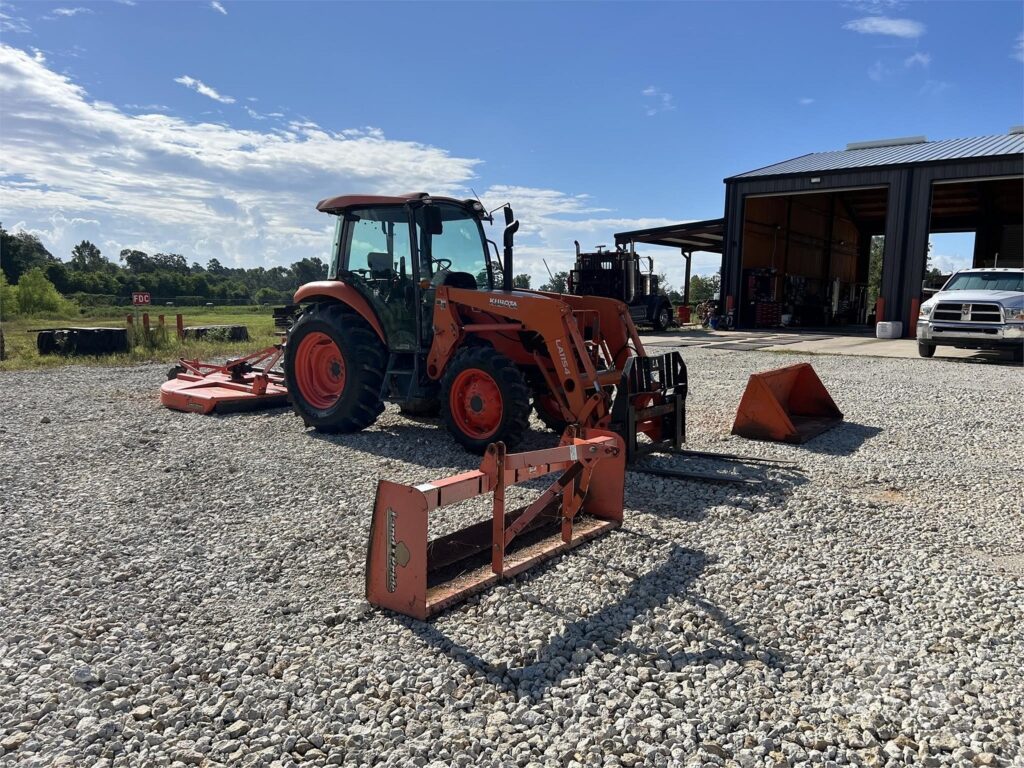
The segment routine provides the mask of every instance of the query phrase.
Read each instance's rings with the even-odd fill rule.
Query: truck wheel
[[[657,311],[653,323],[654,330],[660,332],[669,328],[672,322],[672,316],[671,307],[667,304],[661,304]]]
[[[308,424],[323,432],[353,432],[361,430],[374,423],[384,408],[380,395],[386,363],[386,349],[377,336],[360,317],[341,304],[319,303],[304,312],[289,332],[284,357],[284,369],[286,384],[294,410]]]
[[[521,372],[512,361],[489,346],[463,348],[448,365],[441,380],[441,417],[447,429],[458,442],[469,451],[481,454],[491,442],[502,441],[510,449],[520,442],[528,426],[530,403],[530,391]]]
[[[936,349],[936,345],[919,342],[918,345],[918,351],[920,356],[924,358],[930,358],[934,356]]]

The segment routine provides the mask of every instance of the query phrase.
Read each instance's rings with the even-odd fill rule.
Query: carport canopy
[[[699,251],[723,254],[725,218],[719,218],[625,232],[615,234],[616,246],[641,243],[679,248],[685,259],[685,274],[683,288],[683,303],[689,305],[691,262],[693,252]]]
[[[640,243],[676,247],[687,253],[700,251],[723,254],[724,230],[724,218],[691,222],[619,233],[615,234],[616,245],[626,245],[632,243]]]

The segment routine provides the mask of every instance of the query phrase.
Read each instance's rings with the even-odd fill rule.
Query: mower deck
[[[283,384],[269,382],[265,392],[256,395],[253,388],[253,377],[259,374],[246,375],[240,380],[233,379],[229,374],[215,373],[204,376],[197,376],[185,373],[165,382],[161,387],[161,401],[164,406],[175,410],[205,414],[242,412],[261,409],[286,406],[288,402],[288,392]]]
[[[161,387],[161,401],[164,406],[175,410],[205,414],[223,414],[287,406],[288,393],[282,373],[273,370],[281,357],[284,347],[275,345],[247,356],[231,360],[222,365],[182,359],[171,372],[171,376]]]

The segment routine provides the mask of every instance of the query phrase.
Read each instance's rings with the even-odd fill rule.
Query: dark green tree
[[[144,252],[132,249],[123,249],[120,253],[120,260],[124,262],[128,270],[135,274],[141,274],[151,272],[155,269],[155,264],[152,258]]]
[[[83,240],[72,249],[72,257],[70,261],[70,267],[74,270],[82,272],[94,272],[103,270],[111,263],[103,257],[99,248],[88,240]]]
[[[568,293],[567,283],[569,275],[568,271],[559,271],[550,277],[549,281],[540,286],[540,290],[558,293]]]
[[[531,276],[525,273],[523,274],[515,275],[513,279],[513,284],[515,288],[528,289],[530,288]]]
[[[707,276],[695,274],[691,275],[690,286],[690,302],[693,304],[698,304],[708,300],[712,300],[716,293],[720,292],[720,285],[721,281],[719,272],[713,275]]]
[[[43,245],[37,237],[28,233],[21,231],[11,235],[0,224],[0,267],[5,273],[10,284],[18,283],[22,274],[35,267],[44,268],[48,265],[58,261]]]

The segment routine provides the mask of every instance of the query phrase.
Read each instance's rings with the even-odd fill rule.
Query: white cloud
[[[223,15],[228,15],[228,13],[224,6],[217,0],[211,0],[210,7]]]
[[[917,52],[904,60],[905,67],[910,67],[919,66],[923,68],[927,68],[930,65],[932,58],[929,53]]]
[[[60,7],[62,8],[57,8],[52,11],[52,16],[71,17],[82,14],[90,14],[94,13],[92,9],[81,7],[68,8]]]
[[[920,94],[935,96],[939,95],[948,90],[952,85],[951,83],[940,80],[934,80],[928,79],[920,90]]]
[[[333,221],[313,208],[319,199],[346,192],[389,194],[420,190],[466,198],[482,161],[418,142],[388,139],[379,129],[368,127],[333,130],[304,119],[252,129],[183,119],[157,111],[137,115],[115,105],[91,99],[83,88],[20,49],[0,45],[0,101],[4,106],[4,129],[0,136],[0,190],[4,223],[37,233],[53,253],[64,258],[82,237],[97,242],[108,257],[115,258],[121,248],[133,247],[152,252],[177,252],[202,263],[214,257],[225,263],[247,266],[285,264],[310,255],[326,255]],[[542,259],[546,258],[553,271],[570,268],[575,238],[588,249],[599,243],[613,244],[615,232],[673,223],[680,218],[631,218],[609,210],[585,194],[494,183],[481,195],[489,209],[511,200],[523,227],[517,239],[517,272],[529,272],[538,286],[547,278]],[[676,286],[682,281],[682,259],[674,249],[652,249],[658,267]],[[717,257],[709,256],[706,271],[718,269]],[[500,243],[500,221],[489,232]],[[694,271],[705,269],[699,256]]]
[[[969,256],[962,256],[959,254],[938,254],[929,256],[930,265],[938,269],[944,274],[948,274],[963,269],[970,268],[973,263],[973,255]]]
[[[17,48],[0,45],[0,101],[4,106],[4,129],[0,136],[0,197],[3,201],[3,220],[43,230],[57,239],[45,243],[54,253],[66,254],[80,237],[72,225],[58,230],[49,221],[56,211],[68,219],[100,221],[104,237],[119,248],[147,246],[203,262],[214,256],[229,264],[285,264],[308,255],[322,255],[328,247],[331,220],[313,209],[317,200],[342,192],[393,193],[424,188],[437,194],[457,194],[468,183],[480,161],[416,142],[391,140],[375,129],[358,129],[344,135],[304,122],[262,132],[186,120],[164,114],[130,114],[111,104],[90,99],[84,89]]]
[[[808,106],[814,104],[816,100],[810,97],[803,97],[798,100],[798,103],[802,106]]]
[[[1024,33],[1021,33],[1018,37],[1012,54],[1012,57],[1018,61],[1024,62]]]
[[[853,31],[863,34],[875,34],[907,38],[917,38],[925,34],[926,28],[923,23],[909,19],[892,18],[887,16],[875,15],[852,20],[844,24],[844,28]]]
[[[25,19],[21,17],[10,15],[0,8],[0,32],[27,33],[31,31]]]
[[[222,103],[231,104],[235,102],[234,98],[220,94],[218,91],[199,80],[186,75],[177,78],[173,81],[184,85],[202,95]]]
[[[662,112],[671,111],[675,109],[672,94],[666,92],[655,86],[648,86],[641,92],[646,101],[646,115],[652,116]]]
[[[889,70],[885,67],[880,60],[874,63],[868,70],[868,75],[870,79],[876,82],[879,82],[887,76]]]

